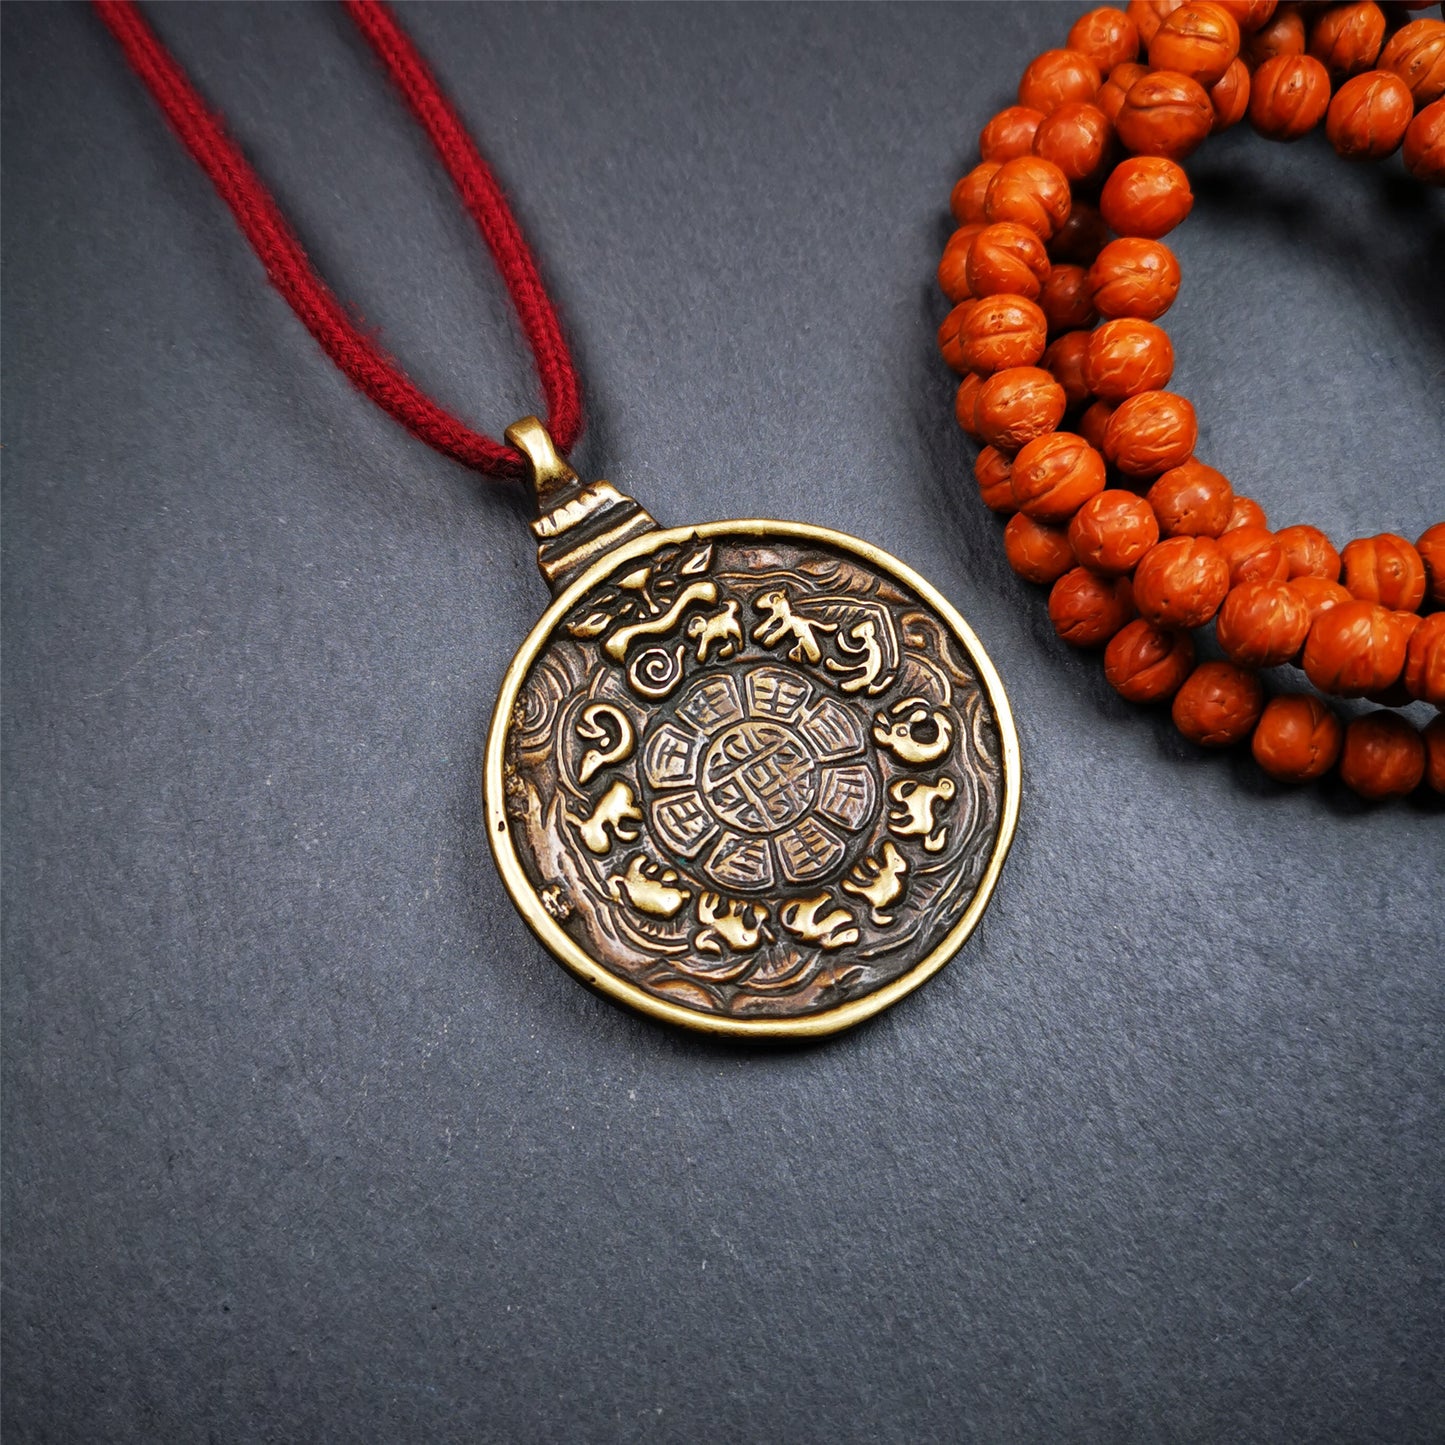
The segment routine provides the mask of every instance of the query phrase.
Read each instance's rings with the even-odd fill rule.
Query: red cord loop
[[[497,478],[526,475],[525,459],[513,448],[471,428],[433,401],[354,323],[314,267],[270,192],[131,0],[94,0],[95,8],[185,146],[212,181],[263,264],[269,278],[331,359],[359,389],[427,444],[472,468]],[[482,235],[507,288],[534,359],[546,401],[548,430],[562,453],[572,450],[583,428],[578,378],[557,317],[526,241],[500,187],[429,68],[381,0],[341,0],[434,145],[463,202]]]

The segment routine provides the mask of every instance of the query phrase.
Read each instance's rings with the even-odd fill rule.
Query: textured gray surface
[[[87,10],[4,7],[5,1425],[17,1440],[1431,1440],[1443,1426],[1442,922],[1445,828],[1438,810],[1360,808],[1334,790],[1280,794],[1241,760],[1201,755],[1107,693],[1096,662],[1054,643],[1037,594],[1006,572],[932,348],[948,188],[1029,55],[1062,37],[1075,8],[414,8],[406,17],[515,195],[584,366],[592,428],[577,461],[622,483],[667,521],[772,512],[871,537],[932,578],[972,620],[1011,688],[1026,762],[1022,827],[992,909],[959,961],[883,1019],[824,1047],[761,1054],[664,1031],[594,1000],[533,944],[485,857],[475,780],[491,697],[543,601],[518,498],[476,484],[378,415],[318,356]],[[1204,424],[1201,451],[1284,521],[1413,535],[1444,512],[1442,207],[1378,169],[1346,169],[1317,139],[1288,151],[1233,133],[1191,163],[1202,203],[1177,241],[1187,281],[1168,323]],[[494,429],[535,403],[494,277],[438,172],[337,8],[171,6],[157,20],[287,204],[320,265],[429,388]]]

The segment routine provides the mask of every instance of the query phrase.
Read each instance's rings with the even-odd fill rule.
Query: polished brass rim
[[[1016,731],[1003,684],[975,634],[954,607],[928,582],[881,548],[845,534],[806,523],[745,519],[650,531],[608,552],[557,596],[528,636],[505,672],[490,729],[483,771],[483,795],[488,837],[496,864],[515,906],[539,941],[577,977],[606,996],[654,1018],[704,1033],[765,1039],[820,1037],[846,1029],[880,1012],[917,988],[948,962],[973,931],[989,902],[1014,835],[1020,800],[1020,758]],[[910,970],[865,996],[807,1016],[786,1019],[726,1018],[665,1001],[608,971],[587,953],[544,909],[518,857],[505,807],[503,764],[508,723],[525,677],[558,623],[585,591],[623,562],[670,545],[721,536],[795,539],[850,551],[909,588],[947,623],[966,650],[985,689],[999,726],[1004,788],[1003,810],[989,863],[969,907],[946,936]]]

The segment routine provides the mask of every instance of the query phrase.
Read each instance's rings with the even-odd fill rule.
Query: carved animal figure
[[[839,685],[842,691],[851,693],[866,688],[872,693],[883,689],[874,687],[883,666],[883,651],[877,639],[876,623],[871,619],[864,619],[838,635],[838,648],[849,656],[861,656],[861,661],[851,664],[841,663],[829,657],[825,663],[826,670],[840,675]]]
[[[794,661],[816,663],[822,660],[816,634],[820,631],[835,631],[837,624],[813,622],[794,613],[785,590],[779,589],[758,596],[753,603],[755,609],[766,614],[766,619],[753,630],[752,638],[766,647],[771,647],[790,636],[795,640],[787,655]]]
[[[595,855],[604,855],[610,851],[612,840],[608,833],[609,827],[619,842],[634,842],[640,835],[640,831],[630,826],[632,822],[642,822],[644,814],[636,805],[632,789],[626,781],[617,778],[601,797],[588,818],[583,819],[567,811],[565,816],[579,829],[586,847]]]
[[[826,950],[832,950],[858,941],[860,933],[853,915],[844,909],[838,908],[825,914],[821,912],[836,901],[827,891],[815,897],[790,901],[780,910],[779,921],[786,930],[802,938],[805,942],[817,945]]]
[[[680,877],[675,871],[659,863],[649,863],[645,855],[639,852],[630,861],[624,874],[608,876],[607,890],[615,900],[627,902],[640,911],[664,919],[672,918],[692,896],[690,890],[674,887]]]
[[[930,712],[923,698],[912,697],[895,704],[887,714],[878,713],[872,733],[875,741],[892,752],[904,762],[913,765],[926,765],[937,761],[949,751],[953,738],[953,723],[951,717],[940,711]],[[920,739],[917,732],[921,729],[932,736]]]
[[[576,730],[578,736],[605,744],[600,748],[590,748],[583,755],[578,772],[579,781],[585,784],[602,768],[626,758],[631,754],[635,741],[635,733],[631,722],[625,713],[615,706],[607,703],[593,703],[583,708]]]
[[[697,661],[706,662],[711,648],[716,644],[719,659],[727,659],[740,650],[743,644],[742,632],[738,621],[739,603],[731,598],[717,614],[693,616],[686,629],[686,636],[697,644]]]
[[[642,636],[665,635],[675,628],[685,610],[695,602],[714,603],[717,599],[717,587],[712,581],[690,583],[678,596],[670,608],[660,616],[621,628],[606,640],[603,648],[607,655],[617,661],[621,661],[633,641]]]
[[[890,840],[884,840],[880,861],[870,857],[862,858],[841,885],[843,890],[861,897],[871,904],[871,921],[877,926],[886,926],[893,921],[893,916],[880,911],[903,894],[903,880],[907,872],[907,861]]]
[[[896,780],[889,788],[889,796],[900,806],[889,813],[890,829],[899,836],[919,836],[924,838],[923,847],[926,852],[939,852],[947,843],[947,827],[935,825],[934,812],[939,805],[949,803],[956,795],[956,786],[950,777],[944,776],[938,783],[930,785],[910,778]]]
[[[722,954],[724,942],[733,952],[751,952],[764,940],[774,937],[766,927],[767,911],[762,905],[724,898],[715,892],[703,892],[699,897],[697,909],[699,921],[706,926],[693,938],[694,946],[704,952]]]

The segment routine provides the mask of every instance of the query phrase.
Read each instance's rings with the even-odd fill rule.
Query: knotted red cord
[[[235,216],[271,280],[329,356],[359,389],[425,442],[466,465],[494,477],[524,475],[526,468],[520,452],[464,424],[425,394],[353,321],[314,268],[272,195],[131,0],[94,0],[95,8],[194,159],[201,165]],[[431,72],[382,0],[342,0],[346,11],[371,46],[436,149],[501,274],[532,352],[546,401],[548,430],[563,454],[573,447],[583,427],[578,380],[557,316],[528,245],[500,187]]]

